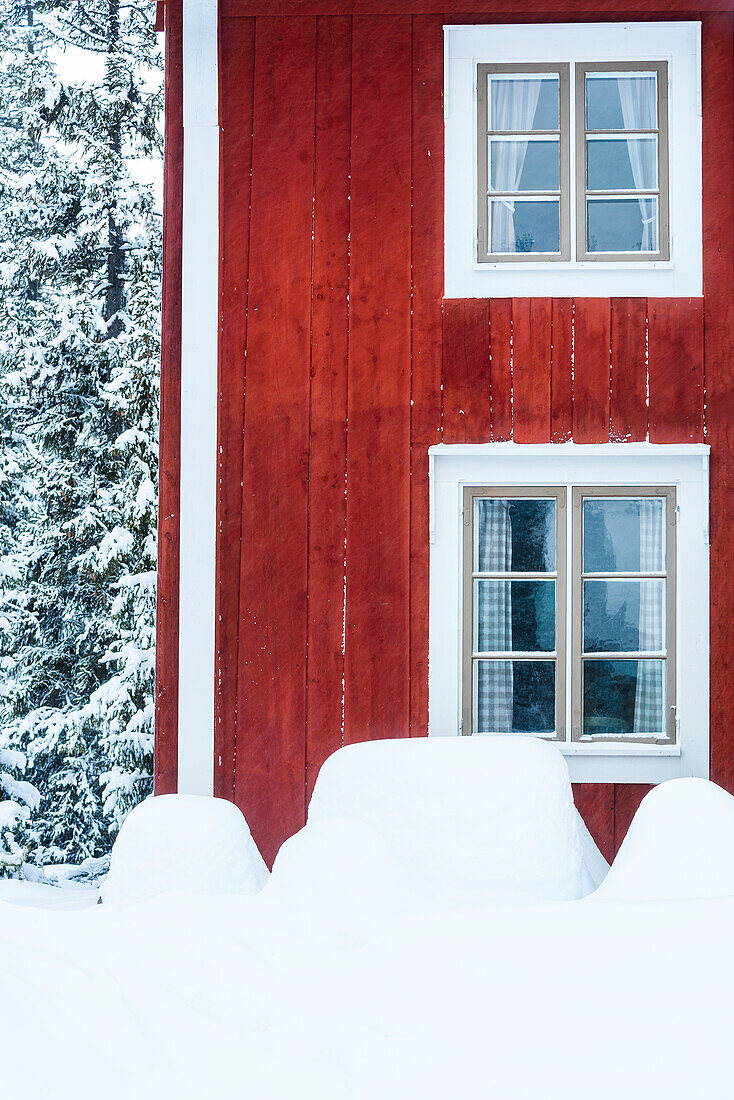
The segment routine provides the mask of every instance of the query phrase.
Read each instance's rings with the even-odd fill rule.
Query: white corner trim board
[[[587,445],[493,443],[477,445],[436,445],[429,449],[431,543],[429,593],[429,736],[456,736],[460,734],[462,687],[462,592],[463,486],[676,485],[677,494],[677,622],[676,655],[678,688],[676,698],[679,733],[675,746],[646,745],[559,743],[574,782],[628,782],[653,783],[682,776],[709,777],[709,646],[708,445],[659,445],[644,443]],[[570,661],[565,712],[571,714]]]
[[[702,214],[700,21],[669,22],[452,25],[444,27],[445,203],[445,233],[444,292],[446,297],[581,296],[700,296],[702,292]],[[477,263],[477,63],[562,63],[640,60],[669,62],[669,153],[671,257],[668,261],[598,262],[557,261]],[[571,202],[571,238],[575,235],[575,202]],[[571,189],[575,187],[575,157],[571,157]],[[573,117],[567,119],[573,133]]]
[[[180,566],[178,792],[212,795],[214,758],[216,477],[219,229],[219,168],[217,0],[183,0],[183,113],[184,135],[182,278]]]

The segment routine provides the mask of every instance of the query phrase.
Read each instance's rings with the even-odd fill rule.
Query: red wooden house
[[[240,804],[267,860],[304,821],[310,791],[322,761],[343,743],[389,737],[535,733],[556,741],[567,758],[580,808],[605,855],[612,857],[647,786],[678,775],[708,775],[734,792],[734,314],[734,24],[730,0],[579,1],[443,0],[165,0],[167,116],[156,790],[216,793]]]

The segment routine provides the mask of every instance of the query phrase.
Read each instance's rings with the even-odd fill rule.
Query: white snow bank
[[[268,870],[254,842],[242,812],[228,800],[192,795],[163,795],[149,798],[133,809],[124,822],[112,850],[109,874],[100,892],[103,902],[127,904],[145,899],[165,891],[187,891],[203,894],[254,894],[261,890],[268,877]]]
[[[378,830],[358,820],[334,818],[311,822],[282,845],[262,897],[274,907],[282,906],[285,913],[292,909],[323,939],[339,935],[339,926],[345,921],[370,920],[376,916],[402,912],[412,896],[404,879],[404,871],[387,840]]]
[[[581,815],[577,810],[577,822],[585,866],[594,888],[598,887],[604,880],[610,869],[610,865],[602,854],[587,827]]]
[[[84,886],[72,884],[61,887],[41,883],[6,879],[0,879],[0,902],[20,906],[58,911],[82,909],[97,904],[98,890],[92,886]]]
[[[644,797],[610,870],[596,897],[605,900],[638,900],[703,899],[734,895],[734,798],[714,783],[698,778],[682,778],[659,784]]]
[[[374,741],[341,748],[324,763],[313,791],[306,828],[275,863],[274,879],[287,872],[295,882],[331,874],[336,887],[343,883],[362,894],[393,887],[395,882],[441,897],[460,890],[499,900],[561,900],[581,897],[594,887],[586,868],[566,762],[554,745],[531,738],[493,736],[478,738],[423,738]],[[345,830],[346,821],[360,824],[360,829]],[[350,867],[349,843],[356,843]]]
[[[3,1100],[168,1100],[294,1100],[604,1100],[732,1100],[731,993],[734,983],[734,901],[604,903],[593,899],[559,903],[484,905],[400,916],[386,913],[362,922],[343,912],[339,937],[316,938],[301,917],[298,894],[281,897],[293,919],[274,922],[267,888],[257,897],[165,894],[133,907],[103,905],[76,912],[52,913],[0,904],[0,941],[3,945],[0,1008]]]

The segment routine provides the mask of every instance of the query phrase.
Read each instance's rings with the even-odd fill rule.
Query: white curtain
[[[663,662],[652,660],[641,660],[638,664],[634,720],[634,731],[635,735],[650,734],[660,734],[663,715]],[[660,502],[652,497],[640,500],[640,571],[659,571],[663,560],[663,526]],[[659,597],[660,586],[657,582],[643,581],[640,585],[639,629],[639,651],[653,651],[659,649],[663,628],[663,604]]]
[[[501,80],[493,79],[491,85],[491,106],[490,129],[497,131],[513,132],[532,130],[541,88],[541,80]],[[518,191],[529,143],[525,141],[503,141],[492,141],[491,159],[492,189],[502,191]],[[504,198],[491,203],[491,252],[515,252],[514,200]]]
[[[513,670],[511,661],[495,661],[479,662],[477,692],[477,732],[507,733],[513,730]],[[485,498],[479,505],[478,525],[479,553],[478,567],[480,572],[503,572],[512,569],[512,532],[510,512],[510,501],[497,498]],[[511,581],[478,582],[478,649],[487,652],[506,652],[512,650]]]
[[[657,100],[655,79],[650,78],[626,77],[617,79],[618,88],[625,130],[636,131],[655,128],[657,124],[656,115]],[[651,140],[638,141],[632,140],[626,143],[629,154],[635,189],[639,190],[650,189],[651,181],[655,179],[656,142]],[[657,220],[656,203],[648,197],[640,196],[638,200],[643,228],[641,246],[642,251],[653,251],[657,249]]]

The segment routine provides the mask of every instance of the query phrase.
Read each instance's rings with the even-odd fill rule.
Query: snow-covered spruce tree
[[[32,21],[34,65],[48,68],[20,97],[25,112],[38,114],[35,156],[24,181],[38,216],[4,237],[26,242],[13,250],[8,276],[13,307],[0,368],[0,388],[22,413],[22,436],[35,460],[36,504],[20,538],[21,580],[5,593],[5,608],[28,622],[3,648],[9,664],[1,737],[28,756],[29,777],[41,794],[40,807],[25,824],[22,838],[42,861],[65,862],[103,854],[127,810],[151,789],[152,751],[156,461],[159,338],[160,222],[151,188],[135,169],[159,158],[160,73],[149,3],[39,1],[32,6],[1,0],[7,19],[25,23],[26,50]],[[62,49],[70,49],[82,72],[91,71],[92,78],[58,82],[49,60]]]
[[[14,743],[16,706],[24,668],[18,654],[39,641],[37,618],[25,597],[29,549],[32,545],[33,531],[43,516],[38,502],[42,471],[24,430],[31,408],[29,391],[22,381],[25,366],[38,348],[34,334],[39,295],[39,280],[48,264],[41,245],[55,237],[75,199],[58,186],[43,138],[46,128],[45,110],[55,95],[46,53],[50,41],[34,23],[32,11],[10,0],[0,0],[0,708],[3,720],[0,726],[0,874],[17,872],[26,857],[29,811],[38,807],[39,792],[20,778],[25,769],[26,757]]]

